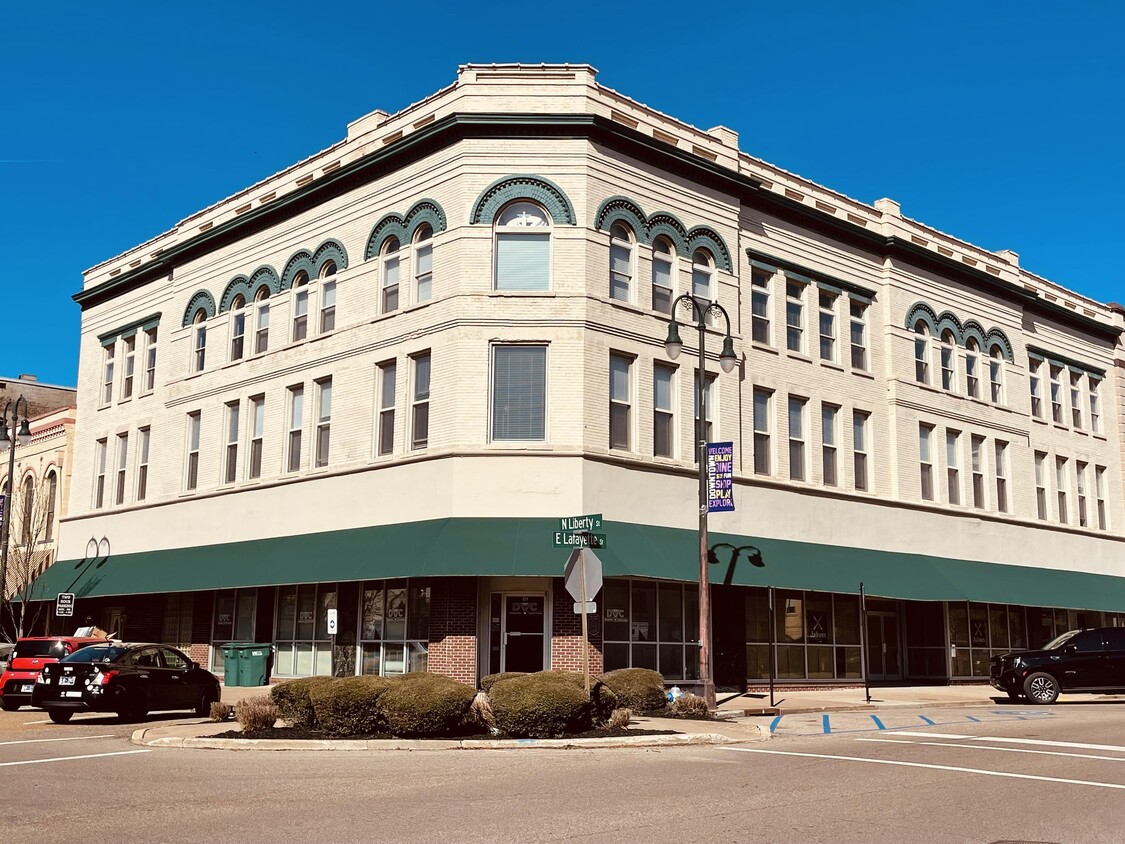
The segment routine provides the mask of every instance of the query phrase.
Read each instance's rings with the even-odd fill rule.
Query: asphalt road
[[[570,840],[605,842],[767,841],[772,842],[1119,842],[1125,839],[1125,702],[1024,709],[992,708],[833,714],[826,726],[821,716],[786,716],[768,741],[735,746],[637,750],[368,752],[243,752],[140,748],[127,743],[133,726],[94,716],[57,727],[33,710],[2,714],[0,721],[0,831],[4,840],[46,842],[132,841],[507,842]]]

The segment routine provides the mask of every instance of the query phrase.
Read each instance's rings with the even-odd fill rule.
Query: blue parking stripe
[[[776,729],[783,716],[777,715],[771,722],[769,728],[771,735]]]
[[[922,715],[917,716],[924,722],[928,725],[934,726],[936,723],[934,720]]]
[[[879,730],[885,730],[886,728],[882,721],[875,715],[871,715],[870,717],[875,724]]]
[[[824,734],[831,734],[831,729],[829,721],[829,715],[825,713],[822,717],[823,731]]]

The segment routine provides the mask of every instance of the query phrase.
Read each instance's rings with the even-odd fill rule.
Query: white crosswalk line
[[[1070,753],[1059,751],[1035,750],[1026,748],[996,747],[980,744],[966,744],[947,742],[918,741],[860,738],[856,741],[908,744],[913,744],[921,746],[948,747],[990,751],[1043,755],[1095,760],[1125,762],[1125,757],[1119,756],[1105,756],[1092,754]]]
[[[57,738],[26,740],[20,740],[0,742],[0,746],[53,742],[74,741],[78,740],[111,738],[116,737],[110,734],[105,735],[85,736],[76,736]]]
[[[1125,754],[1125,746],[1072,742],[988,736],[976,736],[900,731],[895,730],[895,736],[922,737],[929,739],[941,739],[982,741],[1050,747],[1120,752]]]
[[[0,767],[47,763],[78,760],[99,758],[152,752],[151,748],[134,750],[111,752],[99,754],[92,754],[67,757],[60,757],[41,759],[4,762],[0,762]]]

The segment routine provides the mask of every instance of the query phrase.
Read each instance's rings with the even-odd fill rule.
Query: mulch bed
[[[273,739],[296,740],[310,739],[323,740],[373,740],[402,738],[388,733],[380,733],[344,736],[333,736],[317,730],[288,727],[273,727],[265,729],[250,731],[229,730],[210,737],[222,738]],[[676,734],[673,730],[627,729],[606,727],[591,730],[578,734],[569,734],[562,738],[593,738]],[[477,732],[457,735],[420,737],[424,740],[479,739],[508,738],[505,736],[493,736]]]

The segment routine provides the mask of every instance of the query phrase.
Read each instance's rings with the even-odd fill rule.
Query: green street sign
[[[605,534],[578,532],[556,531],[553,535],[553,545],[557,548],[603,548],[607,546],[607,539]]]
[[[602,514],[591,514],[574,517],[561,518],[559,521],[560,530],[564,532],[584,531],[593,532],[601,530],[603,526],[603,519]]]

